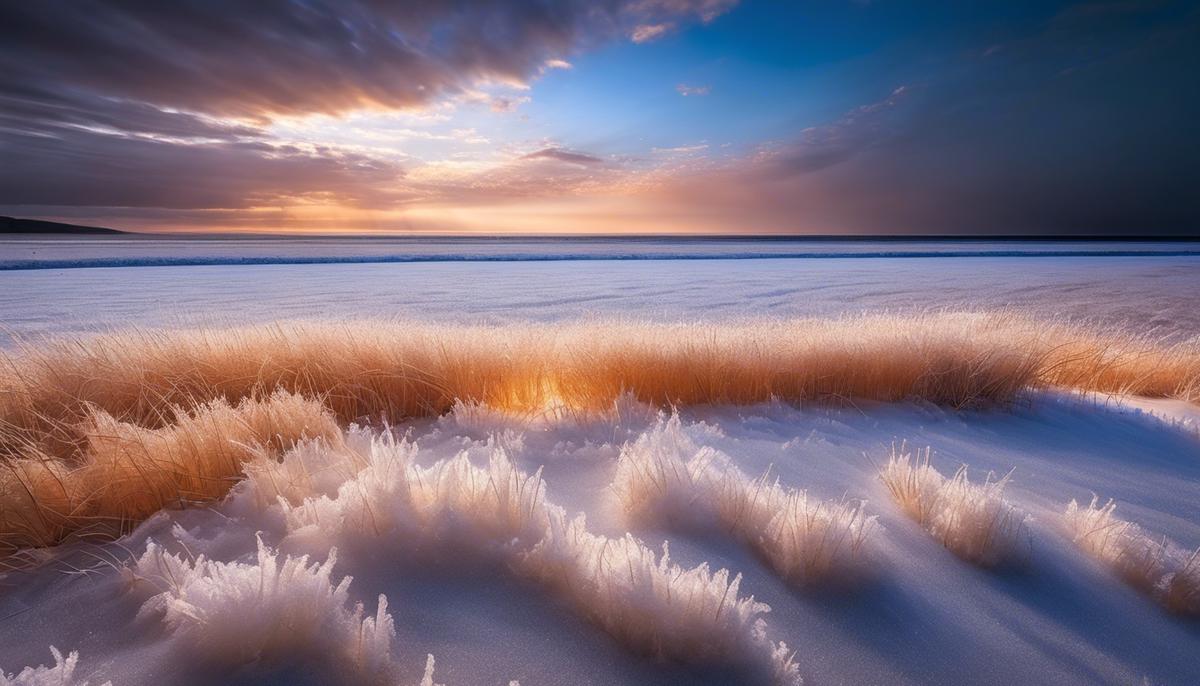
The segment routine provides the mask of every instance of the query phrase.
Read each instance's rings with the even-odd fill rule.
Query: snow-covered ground
[[[845,584],[796,586],[783,581],[761,559],[718,526],[633,526],[633,533],[653,549],[669,539],[672,559],[686,569],[704,563],[743,575],[739,592],[771,605],[764,617],[768,638],[789,644],[806,684],[1141,684],[1195,684],[1200,677],[1200,624],[1169,614],[1073,547],[1061,528],[1061,513],[1072,498],[1086,503],[1094,493],[1118,499],[1118,514],[1186,549],[1200,545],[1200,465],[1195,424],[1173,423],[1117,402],[1038,394],[1009,411],[952,412],[924,405],[799,410],[779,405],[685,411],[677,425],[646,410],[581,424],[568,420],[527,420],[471,410],[401,428],[417,446],[417,461],[424,465],[464,452],[479,466],[500,448],[527,474],[543,466],[547,499],[572,513],[586,511],[591,532],[616,538],[627,530],[610,485],[622,447],[646,433],[652,446],[687,457],[707,447],[722,452],[749,476],[771,469],[783,484],[823,498],[863,498],[877,520],[863,577]],[[353,576],[348,595],[374,613],[378,594],[386,594],[397,635],[390,650],[406,683],[418,683],[428,652],[436,656],[438,682],[543,684],[716,683],[750,680],[755,671],[649,659],[614,639],[552,586],[523,573],[511,559],[444,534],[433,542],[381,523],[377,532],[339,530],[331,541],[340,548],[332,577]],[[319,682],[338,667],[330,649],[318,654],[299,646],[266,665],[236,667],[189,645],[205,633],[230,630],[217,621],[175,639],[157,611],[137,612],[149,595],[170,585],[131,581],[92,555],[115,560],[141,554],[150,538],[185,557],[204,554],[222,561],[254,561],[257,534],[284,554],[310,553],[323,562],[328,548],[312,542],[312,531],[289,529],[278,503],[256,504],[252,488],[245,486],[222,506],[159,515],[117,546],[80,551],[33,573],[9,575],[0,603],[5,632],[0,664],[9,669],[49,659],[48,644],[80,652],[79,672],[119,684],[256,682],[269,676],[280,683]],[[1014,470],[1006,497],[1029,515],[1027,549],[1014,566],[982,570],[952,555],[901,514],[875,475],[895,440],[934,448],[933,465],[946,474],[965,462],[975,477]],[[328,476],[306,494],[333,493],[346,475]],[[246,623],[265,610],[244,598]],[[69,574],[74,567],[95,569],[87,575]]]
[[[33,569],[0,575],[0,674],[54,661],[48,646],[80,653],[74,676],[96,684],[363,683],[367,668],[397,683],[420,684],[428,653],[436,656],[436,684],[713,684],[766,682],[779,661],[766,648],[784,641],[807,684],[1200,684],[1200,622],[1173,615],[1075,547],[1063,525],[1068,502],[1116,499],[1118,515],[1180,552],[1200,547],[1200,413],[1189,403],[1043,392],[1024,395],[1013,407],[957,412],[921,404],[794,408],[781,405],[682,408],[677,419],[628,403],[612,418],[518,417],[474,407],[392,428],[424,479],[444,472],[420,470],[460,455],[478,470],[503,457],[527,476],[542,467],[543,499],[569,516],[586,512],[586,528],[621,565],[569,566],[560,558],[536,549],[520,522],[476,516],[467,498],[438,490],[436,511],[397,508],[387,496],[406,478],[392,462],[375,457],[370,469],[317,448],[290,456],[293,480],[247,480],[222,504],[159,514],[117,544],[71,547]],[[1010,308],[1037,316],[1083,318],[1184,339],[1200,334],[1200,257],[961,257],[178,266],[0,271],[0,319],[9,333],[22,336],[134,325],[144,327],[343,317],[409,317],[456,321],[561,320],[594,314],[677,319],[813,315],[885,310]],[[704,504],[673,500],[673,517],[640,519],[624,516],[614,483],[623,452],[637,448],[679,458],[727,459],[750,479],[767,471],[786,488],[807,490],[813,498],[866,500],[866,514],[879,517],[853,575],[804,584],[783,580],[749,542],[704,517]],[[941,546],[891,500],[878,472],[898,444],[933,449],[932,465],[946,476],[965,463],[973,480],[1013,472],[1004,497],[1029,517],[1017,560],[990,570],[969,564]],[[671,564],[661,574],[612,553],[628,530],[654,555],[669,540]],[[272,592],[271,554],[286,557],[309,554],[308,569],[287,568],[294,583]],[[693,570],[702,563],[743,577],[731,590]],[[746,618],[733,616],[735,600],[752,595],[771,610],[742,605]],[[269,659],[243,665],[260,647]],[[660,577],[679,580],[665,596]],[[388,616],[396,638],[381,640]]]

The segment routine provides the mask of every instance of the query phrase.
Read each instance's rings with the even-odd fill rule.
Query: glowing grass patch
[[[363,418],[392,420],[443,414],[457,401],[482,403],[508,411],[604,410],[625,390],[648,404],[667,405],[858,399],[895,400],[914,398],[959,407],[979,402],[1004,402],[1026,386],[1047,385],[1193,399],[1200,395],[1200,351],[1196,344],[1162,345],[1151,339],[1021,319],[1008,314],[940,314],[903,316],[875,315],[837,319],[767,320],[758,322],[673,324],[620,321],[511,325],[487,327],[413,323],[295,324],[211,331],[127,332],[29,342],[0,360],[0,456],[15,458],[27,443],[64,458],[72,453],[71,427],[97,408],[122,421],[152,428],[171,423],[170,405],[190,407],[223,397],[232,402],[281,389],[322,400],[343,424]]]
[[[1009,401],[1025,388],[1046,386],[1200,399],[1200,343],[1165,345],[1148,338],[995,314],[942,314],[675,324],[622,321],[474,326],[387,322],[276,325],[223,330],[133,331],[20,343],[16,352],[0,352],[0,556],[81,536],[113,537],[159,509],[219,498],[241,474],[241,464],[258,448],[278,452],[304,437],[330,437],[350,422],[384,423],[457,411],[468,422],[471,408],[557,420],[620,411],[622,396],[645,406],[825,401],[918,399],[956,407]],[[799,499],[800,514],[811,514],[812,501]],[[835,518],[855,516],[842,505]]]

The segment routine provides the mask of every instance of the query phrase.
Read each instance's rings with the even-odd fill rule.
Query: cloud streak
[[[521,159],[528,160],[536,160],[540,159],[551,160],[572,164],[585,166],[600,165],[604,164],[604,160],[598,157],[584,153],[575,152],[560,148],[547,148],[523,155]]]

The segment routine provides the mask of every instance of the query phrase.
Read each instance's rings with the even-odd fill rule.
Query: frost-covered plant
[[[788,650],[767,641],[761,616],[769,607],[739,593],[740,578],[723,569],[712,573],[706,564],[686,570],[671,562],[665,550],[661,557],[631,536],[613,539],[588,533],[584,518],[569,519],[563,509],[549,502],[540,471],[529,475],[519,470],[501,446],[492,444],[487,466],[473,465],[465,453],[422,467],[416,463],[417,446],[385,437],[373,441],[363,469],[339,487],[335,496],[320,495],[295,506],[282,497],[276,504],[283,510],[292,536],[338,540],[357,537],[398,547],[409,554],[426,542],[442,548],[448,543],[511,567],[517,573],[535,579],[565,596],[577,609],[626,644],[650,654],[688,660],[746,660],[780,674],[780,682],[794,681],[798,672]]]
[[[540,469],[529,475],[518,470],[503,448],[494,445],[486,467],[477,467],[462,453],[449,460],[440,461],[425,469],[414,468],[411,475],[414,510],[427,531],[453,527],[460,530],[458,534],[472,540],[529,545],[542,538],[547,522],[546,486]]]
[[[759,551],[780,575],[798,582],[816,581],[836,573],[852,573],[863,566],[864,547],[876,520],[866,515],[862,504],[849,501],[823,501],[798,490],[789,489],[765,475],[757,479],[747,478],[726,455],[708,446],[698,446],[683,429],[677,413],[668,418],[660,416],[656,425],[622,449],[611,486],[628,520],[675,521],[712,520]]]
[[[269,453],[243,464],[245,478],[235,489],[239,496],[249,496],[260,508],[273,504],[281,498],[293,504],[299,504],[309,497],[335,494],[339,486],[367,465],[364,456],[369,455],[373,432],[352,424],[336,450],[332,449],[329,440],[315,439],[301,441],[277,459]]]
[[[1178,614],[1193,616],[1200,616],[1200,547],[1189,555],[1176,557],[1174,568],[1160,583],[1159,589],[1161,601],[1167,609]]]
[[[40,665],[36,667],[26,667],[17,674],[9,674],[0,668],[0,686],[88,686],[89,682],[85,680],[77,679],[74,674],[78,664],[79,656],[78,652],[72,651],[65,658],[56,647],[51,646],[50,650],[55,662],[54,666]],[[105,682],[104,686],[111,686],[111,682]]]
[[[541,538],[546,526],[545,484],[539,471],[529,476],[517,470],[504,448],[492,443],[487,467],[476,467],[464,453],[423,468],[415,463],[416,445],[387,436],[375,440],[366,459],[368,466],[342,484],[334,497],[323,495],[293,506],[285,500],[279,500],[292,532],[321,532],[334,541],[345,535],[362,536],[396,535],[414,542],[449,538],[468,545],[509,546],[522,541],[527,547]]]
[[[1079,548],[1108,567],[1127,584],[1153,596],[1170,611],[1186,615],[1200,615],[1200,549],[1190,554],[1179,551],[1163,537],[1157,539],[1144,532],[1137,524],[1120,519],[1115,515],[1116,503],[1111,499],[1101,507],[1098,496],[1094,495],[1088,506],[1081,506],[1074,499],[1068,504],[1063,520],[1068,533]]]
[[[712,573],[706,563],[687,570],[671,562],[666,542],[660,556],[630,534],[615,539],[588,533],[584,515],[569,519],[560,509],[552,514],[547,535],[520,561],[523,570],[564,593],[583,614],[630,647],[661,657],[699,661],[750,661],[771,672],[779,683],[799,682],[798,670],[786,645],[767,641],[763,616],[771,607],[739,592],[741,575],[732,576],[725,568]]]
[[[695,518],[707,504],[702,497],[712,484],[708,469],[711,462],[725,462],[725,456],[709,446],[698,447],[684,432],[678,415],[674,413],[667,419],[660,415],[656,424],[620,451],[611,487],[628,519],[666,520]]]
[[[965,466],[960,467],[952,477],[947,479],[930,465],[930,452],[928,448],[914,460],[902,445],[898,450],[893,444],[891,456],[879,476],[900,508],[948,549],[963,559],[985,567],[995,566],[1013,559],[1026,532],[1028,516],[1005,501],[1003,492],[1008,482],[1008,475],[997,480],[990,472],[983,484],[970,483]]]
[[[130,571],[135,579],[148,583],[161,592],[148,599],[139,610],[138,617],[159,617],[181,646],[203,661],[236,665],[258,661],[271,662],[308,654],[327,655],[341,668],[348,668],[363,682],[382,682],[391,677],[390,645],[395,633],[386,598],[380,595],[375,616],[364,617],[361,604],[348,608],[349,576],[335,583],[331,577],[337,554],[332,551],[325,562],[309,564],[307,556],[283,558],[259,541],[256,563],[219,562],[200,556],[193,560],[168,552],[152,540]]]
[[[334,494],[314,494],[295,506],[288,499],[279,499],[278,504],[286,518],[289,530],[295,533],[306,528],[324,535],[331,541],[361,535],[378,536],[389,532],[403,524],[413,527],[413,484],[409,478],[416,468],[414,464],[417,447],[408,441],[397,441],[388,433],[374,439],[365,458],[366,466],[353,477],[342,482]],[[329,459],[347,459],[343,455],[329,454]]]
[[[1108,566],[1125,582],[1144,591],[1152,591],[1164,574],[1167,560],[1167,550],[1163,541],[1157,541],[1144,533],[1136,524],[1119,519],[1115,515],[1116,504],[1112,499],[1100,507],[1098,496],[1094,496],[1088,506],[1080,506],[1074,499],[1068,504],[1064,517],[1064,522],[1074,543],[1091,556]]]
[[[862,566],[864,547],[872,530],[876,525],[874,516],[866,515],[862,503],[847,500],[829,501],[810,498],[806,492],[789,489],[771,500],[778,511],[768,522],[757,547],[779,573],[786,578],[802,582],[829,578],[835,573],[853,573]],[[772,490],[777,495],[782,490],[776,483]]]

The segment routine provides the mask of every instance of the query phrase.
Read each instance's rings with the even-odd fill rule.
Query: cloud
[[[758,146],[742,157],[699,159],[658,173],[647,203],[663,223],[703,230],[761,232],[965,234],[1155,234],[1194,235],[1200,224],[1200,199],[1191,180],[1200,177],[1200,140],[1193,123],[1200,118],[1200,96],[1187,88],[1200,50],[1200,14],[1167,4],[1076,7],[997,43],[994,36],[981,37],[977,50],[943,56],[944,64],[932,64],[911,84],[897,88],[830,120]]]
[[[158,208],[177,210],[271,206],[311,197],[368,207],[391,206],[433,191],[406,180],[395,151],[288,145],[273,137],[274,122],[320,115],[342,116],[365,109],[420,111],[440,107],[448,100],[478,102],[500,112],[512,111],[530,98],[497,91],[519,89],[548,69],[569,69],[568,56],[622,36],[640,23],[702,21],[711,11],[706,0],[660,3],[619,0],[431,1],[416,3],[384,3],[373,0],[257,0],[182,0],[166,3],[77,3],[67,0],[0,4],[0,202],[13,212],[32,206]],[[562,151],[545,155],[578,165],[596,165],[590,156]]]
[[[527,0],[522,2],[433,0],[419,3],[384,3],[371,0],[312,0],[299,5],[289,0],[259,0],[249,4],[232,0],[182,0],[166,3],[91,3],[85,7],[67,0],[0,5],[0,26],[4,26],[0,52],[0,92],[39,83],[52,91],[75,90],[217,116],[252,118],[277,114],[334,113],[371,106],[389,108],[417,107],[469,89],[479,82],[522,83],[548,65],[563,66],[569,53],[626,32],[629,27],[698,18],[704,21],[722,8],[706,0],[670,2],[631,2],[627,0]]]
[[[680,16],[694,15],[705,23],[710,23],[723,14],[729,11],[738,4],[738,0],[638,0],[630,5],[633,11],[649,15],[660,14],[666,14]]]
[[[644,43],[649,42],[661,37],[674,28],[673,23],[662,23],[660,24],[646,24],[635,26],[630,35],[630,39],[635,43]]]
[[[737,5],[738,0],[635,0],[624,8],[624,14],[640,19],[627,34],[634,43],[647,43],[662,37],[678,28],[679,20],[694,17],[706,24],[711,22]]]
[[[398,167],[372,158],[325,148],[303,149],[257,142],[227,141],[186,144],[143,138],[65,130],[54,137],[8,135],[4,164],[0,166],[0,205],[41,205],[169,208],[173,209],[240,208],[276,204],[283,198],[295,200],[320,197],[358,205],[388,205],[401,199],[389,187],[404,176]]]
[[[711,86],[707,85],[699,85],[695,86],[680,83],[675,87],[676,91],[681,95],[685,97],[694,96],[705,96],[709,94],[711,90]]]
[[[275,114],[332,113],[365,107],[415,107],[467,89],[478,81],[519,82],[536,73],[548,60],[559,59],[594,34],[610,32],[620,6],[612,3],[477,2],[464,5],[448,2],[386,4],[360,0],[339,3],[319,0],[298,5],[286,0],[261,0],[251,4],[222,0],[127,4],[99,3],[82,8],[71,2],[8,3],[0,12],[5,38],[0,53],[6,84],[48,84],[51,89],[77,89],[194,112],[248,118]]]
[[[603,159],[589,154],[571,151],[561,148],[551,147],[523,155],[520,159],[529,160],[553,160],[566,163],[585,166],[600,165],[606,163]]]
[[[817,172],[848,160],[895,135],[898,123],[894,117],[896,109],[907,103],[913,92],[909,86],[899,86],[883,99],[857,107],[829,123],[804,129],[795,139],[785,144],[759,152],[759,158],[771,175],[787,176]]]
[[[530,101],[529,96],[521,96],[517,97],[507,96],[495,96],[490,98],[489,105],[492,112],[513,112],[517,110],[519,106]]]
[[[695,144],[697,145],[669,147],[665,148],[655,147],[651,149],[654,154],[673,155],[691,155],[703,152],[709,148],[709,144]]]

